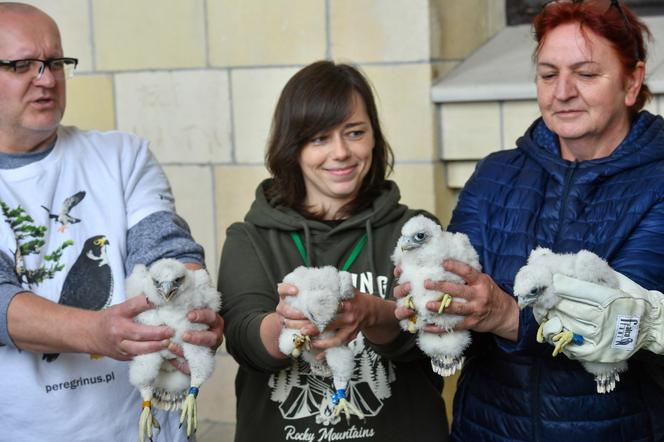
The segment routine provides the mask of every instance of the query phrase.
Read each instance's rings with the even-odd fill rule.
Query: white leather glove
[[[571,331],[574,335],[574,340],[562,348],[562,352],[572,359],[588,362],[614,363],[626,360],[642,348],[658,354],[664,354],[664,293],[646,290],[620,273],[615,272],[619,282],[619,289],[614,289],[559,274],[553,275],[553,290],[560,300],[547,312],[544,324],[544,338],[555,346],[555,336],[560,341],[560,332],[554,330],[562,326],[562,331]],[[548,328],[545,324],[551,321]]]

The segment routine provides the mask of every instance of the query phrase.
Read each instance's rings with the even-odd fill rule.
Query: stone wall
[[[171,181],[179,213],[189,222],[196,239],[206,247],[208,269],[215,275],[227,225],[242,218],[251,203],[256,185],[268,175],[262,161],[275,101],[286,80],[302,66],[322,58],[359,64],[375,86],[382,123],[396,156],[394,179],[400,184],[405,204],[429,210],[446,222],[454,202],[437,150],[438,122],[430,94],[432,82],[455,66],[484,41],[504,26],[504,2],[491,0],[37,0],[28,1],[49,13],[60,24],[65,55],[80,58],[77,76],[68,83],[68,106],[64,122],[86,128],[129,131],[151,140],[152,149]],[[236,365],[230,356],[220,350],[216,375],[201,392],[200,418],[231,423],[235,420],[233,381]]]

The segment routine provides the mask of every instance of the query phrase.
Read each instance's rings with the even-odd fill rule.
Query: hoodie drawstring
[[[293,240],[296,246],[296,247],[302,258],[305,266],[309,267],[308,253],[307,252],[302,242],[300,235],[296,232],[291,232],[290,236]]]
[[[313,261],[313,256],[311,248],[311,233],[309,227],[306,223],[303,223],[303,225],[305,236],[305,241],[307,257],[309,257],[309,262],[308,266],[314,267],[316,265]]]
[[[371,224],[370,219],[367,219],[365,226],[366,233],[365,235],[368,239],[369,266],[371,271],[375,278],[377,278],[378,274],[376,270],[374,253],[372,225]]]
[[[305,235],[304,244],[299,233],[295,231],[290,233],[290,235],[294,242],[301,256],[306,267],[314,267],[314,264],[312,260],[311,245],[310,230],[306,223],[302,224]]]
[[[360,239],[353,249],[341,268],[342,271],[347,271],[355,261],[363,249],[367,241],[370,244],[369,259],[370,268],[375,276],[375,265],[373,253],[373,236],[370,222],[367,219],[366,228],[366,232]],[[315,266],[312,261],[310,237],[310,233],[308,227],[305,223],[304,227],[305,235],[305,241],[304,244],[299,233],[297,232],[291,232],[290,236],[293,240],[304,262],[305,266],[311,267]]]

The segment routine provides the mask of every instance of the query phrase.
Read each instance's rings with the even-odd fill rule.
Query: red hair
[[[533,21],[533,27],[534,35],[537,45],[533,55],[534,60],[538,56],[547,34],[558,26],[569,23],[579,23],[583,32],[588,30],[609,41],[615,52],[625,72],[630,73],[634,71],[637,62],[641,61],[645,63],[647,56],[646,38],[651,40],[652,36],[647,26],[627,7],[611,1],[587,0],[579,2],[552,2],[546,5]],[[634,104],[629,108],[633,115],[640,111],[653,96],[650,90],[644,81]]]

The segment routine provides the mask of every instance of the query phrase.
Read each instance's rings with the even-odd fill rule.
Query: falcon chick
[[[525,266],[520,269],[516,275],[514,285],[514,293],[521,309],[531,306],[534,314],[540,324],[537,334],[537,341],[541,343],[547,341],[554,343],[553,356],[557,356],[567,344],[581,343],[583,338],[568,330],[564,330],[559,318],[547,318],[548,312],[560,300],[553,290],[553,275],[556,273],[605,286],[609,288],[619,288],[619,282],[608,263],[590,251],[582,250],[577,253],[561,254],[554,253],[548,248],[539,247],[532,251]],[[579,361],[586,370],[595,376],[598,394],[612,392],[620,378],[619,373],[627,370],[627,362],[609,363],[600,363]]]
[[[443,313],[452,300],[456,302],[467,302],[461,298],[453,298],[448,294],[438,292],[424,288],[425,280],[446,281],[461,284],[465,283],[461,277],[442,268],[443,260],[452,259],[466,263],[476,270],[481,271],[478,255],[465,234],[444,231],[435,221],[422,215],[417,215],[404,224],[392,258],[395,265],[400,267],[402,272],[398,281],[401,284],[409,282],[412,288],[409,296],[397,300],[397,305],[414,310],[414,315],[400,322],[401,328],[412,333],[418,332],[417,342],[420,349],[430,357],[433,371],[442,376],[450,376],[462,367],[464,360],[463,353],[470,343],[470,331],[452,331],[453,327],[463,320],[463,316]],[[422,331],[426,324],[432,324],[449,331],[439,335]],[[425,305],[430,301],[441,301],[439,313],[429,311]]]
[[[188,270],[184,264],[174,259],[159,259],[148,268],[143,265],[136,265],[132,273],[126,280],[127,296],[144,296],[156,307],[136,315],[135,322],[148,325],[166,325],[173,329],[174,335],[170,340],[181,346],[190,369],[191,375],[184,374],[167,361],[178,358],[167,349],[152,353],[135,356],[129,367],[130,381],[141,393],[143,400],[143,407],[139,422],[139,440],[143,442],[145,434],[152,439],[152,427],[159,428],[159,424],[152,414],[152,404],[159,408],[169,410],[181,409],[180,423],[187,419],[187,435],[197,428],[197,416],[196,397],[202,383],[209,378],[214,369],[215,362],[214,355],[210,348],[187,343],[182,340],[183,333],[189,330],[206,330],[208,325],[190,322],[187,318],[188,312],[194,309],[208,308],[218,312],[221,302],[220,295],[212,285],[207,270]]]
[[[353,298],[354,295],[350,273],[328,266],[320,268],[307,268],[301,265],[284,278],[283,282],[295,285],[298,289],[298,295],[285,297],[285,302],[303,313],[321,332],[317,339],[326,339],[334,336],[336,332],[324,329],[337,314],[341,301]],[[299,330],[283,327],[279,339],[279,348],[282,353],[296,357],[301,356],[309,364],[314,375],[327,377],[332,376],[336,391],[331,399],[337,416],[343,411],[348,420],[351,414],[357,415],[360,419],[364,419],[364,414],[346,398],[346,390],[353,374],[354,364],[354,356],[352,351],[346,344],[326,349],[324,360],[316,360],[317,352],[311,348],[309,338],[299,334]]]

